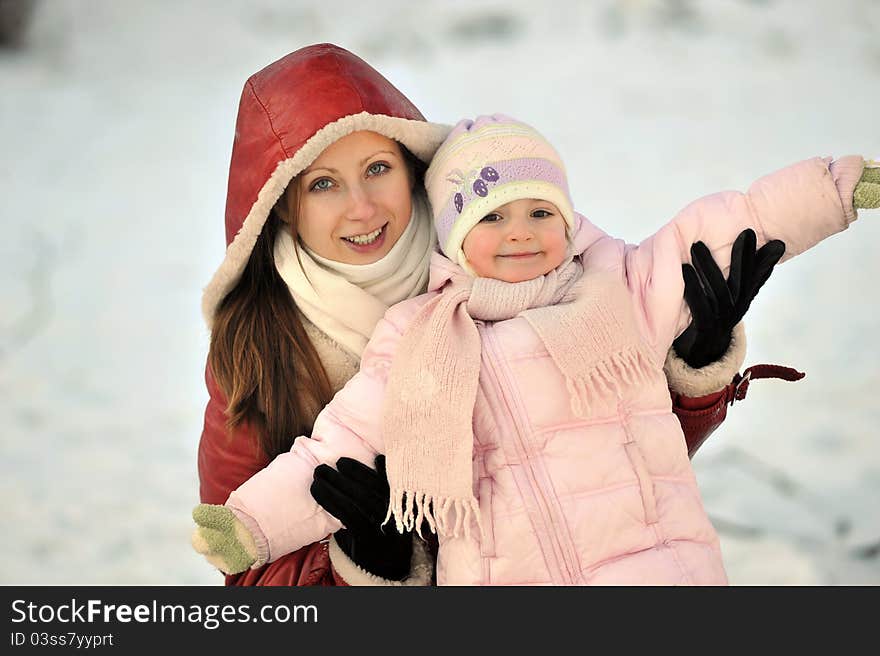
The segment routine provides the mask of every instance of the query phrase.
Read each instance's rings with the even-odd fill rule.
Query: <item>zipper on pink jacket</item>
[[[496,398],[500,399],[512,419],[508,422],[510,430],[509,434],[514,436],[517,442],[519,452],[529,457],[522,458],[521,467],[526,474],[541,518],[544,523],[544,531],[550,544],[557,563],[558,578],[568,585],[574,585],[579,579],[574,573],[579,571],[566,556],[566,551],[558,535],[558,531],[562,530],[558,520],[554,519],[550,504],[532,464],[531,451],[520,427],[528,424],[514,399],[509,399],[504,389],[512,389],[501,383],[510,383],[510,377],[501,371],[502,365],[492,326],[477,322],[478,330],[482,333],[483,353],[483,360],[486,364],[486,371],[490,373]]]

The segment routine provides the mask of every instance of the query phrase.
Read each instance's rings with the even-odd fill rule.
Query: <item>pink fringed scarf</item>
[[[606,274],[585,273],[580,252],[543,277],[520,283],[508,283],[493,279],[472,277],[440,254],[432,256],[432,278],[439,274],[446,280],[432,281],[429,287],[443,290],[420,309],[400,341],[390,372],[383,417],[383,428],[391,496],[386,522],[393,516],[398,530],[420,530],[424,520],[433,532],[454,536],[469,535],[474,520],[480,525],[479,507],[473,492],[473,448],[472,415],[476,399],[481,357],[481,342],[474,320],[499,321],[522,315],[537,333],[566,379],[574,414],[585,417],[590,413],[590,400],[600,393],[599,388],[619,394],[623,387],[645,381],[650,370],[648,352],[640,341],[624,281]]]

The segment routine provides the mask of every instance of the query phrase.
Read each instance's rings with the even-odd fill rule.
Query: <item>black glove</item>
[[[691,248],[692,265],[685,263],[682,268],[685,285],[684,297],[692,313],[692,324],[672,343],[676,352],[690,367],[699,368],[715,361],[725,354],[730,344],[733,329],[742,319],[759,290],[769,277],[785,250],[785,244],[779,240],[771,240],[756,250],[756,236],[753,230],[747,229],[739,234],[733,245],[729,275],[727,282],[704,242],[696,241]]]
[[[409,574],[412,554],[412,532],[398,533],[393,520],[382,527],[389,503],[390,494],[385,465],[385,457],[381,455],[375,459],[376,471],[354,459],[343,457],[338,460],[335,469],[327,465],[319,465],[315,470],[313,482],[310,489],[312,496],[324,509],[343,523],[345,527],[335,534],[336,543],[350,559],[363,569],[377,576],[391,580],[402,580]]]

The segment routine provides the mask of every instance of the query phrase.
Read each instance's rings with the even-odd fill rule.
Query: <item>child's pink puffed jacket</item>
[[[442,585],[727,584],[718,538],[704,510],[679,423],[673,412],[663,365],[669,347],[691,320],[683,298],[682,262],[689,261],[689,248],[696,240],[704,241],[726,273],[732,242],[743,229],[752,228],[760,245],[774,238],[786,242],[785,261],[848,226],[855,217],[851,198],[860,170],[852,180],[834,180],[827,161],[816,157],[756,180],[747,193],[721,192],[691,203],[657,233],[637,246],[612,238],[579,217],[587,247],[584,256],[585,274],[610,271],[627,286],[640,334],[653,356],[651,383],[592,400],[587,419],[573,415],[564,378],[530,324],[520,316],[500,322],[477,322],[483,351],[474,419],[473,483],[483,529],[465,537],[440,537],[436,582]],[[402,333],[418,310],[437,290],[393,306],[378,325],[363,357],[360,371],[318,416],[311,438],[299,437],[292,448],[232,493],[226,505],[246,515],[246,525],[258,529],[257,543],[270,561],[336,531],[342,525],[315,503],[309,492],[315,466],[349,456],[371,465],[383,448],[381,408],[390,365]],[[432,270],[432,290],[443,286],[444,273]]]

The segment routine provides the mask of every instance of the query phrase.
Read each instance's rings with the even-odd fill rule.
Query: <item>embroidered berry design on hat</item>
[[[485,167],[480,171],[480,175],[482,179],[488,182],[496,182],[499,178],[499,174],[494,168],[490,167]]]
[[[489,190],[488,183],[495,183],[501,178],[496,169],[487,166],[481,169],[478,176],[471,185],[471,188],[476,195],[480,197],[487,197]],[[459,169],[454,169],[447,178],[450,181],[465,187],[467,179],[475,175],[476,171],[475,169],[466,174],[462,173]],[[457,212],[460,214],[463,210],[465,202],[463,193],[458,192],[453,195],[453,202]]]

